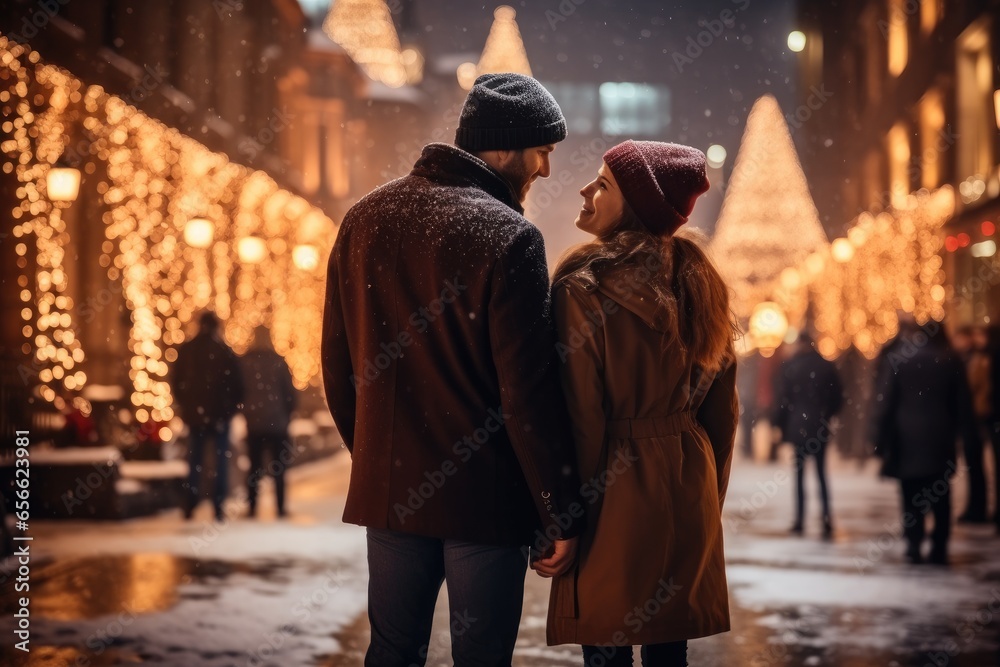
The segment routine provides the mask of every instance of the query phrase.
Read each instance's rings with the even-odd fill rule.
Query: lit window
[[[958,149],[957,153],[958,171],[956,180],[961,181],[969,178],[982,179],[990,172],[995,164],[993,150],[996,131],[993,105],[994,89],[990,37],[987,21],[981,20],[973,24],[960,35],[957,42],[956,67]]]
[[[906,0],[889,0],[888,5],[888,68],[891,75],[898,76],[905,69],[908,58],[908,36],[907,32],[908,18]]]
[[[669,91],[666,87],[624,82],[622,83],[606,82],[601,84],[599,90],[602,132],[611,135],[628,135],[659,136],[670,124],[669,100]]]
[[[545,87],[554,97],[565,115],[569,132],[575,134],[593,134],[597,132],[600,115],[597,86],[588,84],[543,82]]]
[[[945,116],[942,97],[937,89],[929,91],[919,103],[920,123],[920,140],[921,152],[919,156],[919,162],[921,169],[921,186],[930,189],[937,188],[941,183],[941,153],[949,148],[948,143],[942,143],[945,139],[944,131],[945,121]]]
[[[921,0],[920,7],[920,12],[921,30],[926,36],[932,32],[940,20],[941,16],[941,7],[939,6],[940,0]]]
[[[911,154],[908,131],[904,123],[896,123],[889,132],[888,139],[889,168],[891,188],[891,201],[894,206],[900,206],[905,200],[910,191],[909,173],[908,168]]]

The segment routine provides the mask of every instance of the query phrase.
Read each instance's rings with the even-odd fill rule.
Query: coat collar
[[[420,157],[414,165],[411,175],[423,177],[435,183],[479,188],[502,202],[523,216],[524,210],[509,183],[497,172],[480,159],[456,146],[442,143],[431,143],[425,146]]]

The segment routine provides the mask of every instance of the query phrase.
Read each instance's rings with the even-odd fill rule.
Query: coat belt
[[[622,439],[636,439],[660,437],[678,435],[683,432],[696,429],[698,425],[693,411],[683,411],[664,416],[610,420],[606,424],[606,437]]]

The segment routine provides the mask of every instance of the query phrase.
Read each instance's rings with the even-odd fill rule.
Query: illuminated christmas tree
[[[757,304],[768,299],[781,284],[781,275],[785,269],[799,266],[812,252],[826,248],[828,241],[820,221],[786,124],[776,99],[769,94],[757,100],[750,113],[710,249],[725,279],[735,293],[733,307],[738,317],[747,318]]]
[[[326,18],[323,28],[330,38],[346,50],[352,59],[373,79],[393,87],[399,87],[407,83],[407,71],[401,59],[400,43],[389,9],[383,0],[335,0]]]
[[[477,76],[488,73],[513,72],[531,76],[531,70],[518,26],[515,20],[516,13],[514,9],[506,5],[497,7],[494,13],[494,21],[484,47],[477,69]]]

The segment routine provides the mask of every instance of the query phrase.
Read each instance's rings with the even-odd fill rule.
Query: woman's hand
[[[531,567],[542,577],[549,578],[561,575],[570,569],[575,561],[579,538],[575,537],[567,540],[558,540],[554,542],[552,553],[531,563]]]

